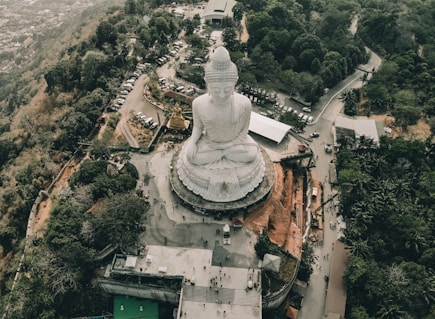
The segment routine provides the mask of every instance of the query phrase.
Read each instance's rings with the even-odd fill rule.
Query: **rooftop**
[[[358,137],[364,136],[367,138],[372,139],[375,144],[379,144],[379,134],[377,126],[375,120],[365,119],[353,119],[343,116],[337,116],[335,120],[335,127],[338,128],[354,131],[356,140],[360,138]]]
[[[207,249],[202,249],[148,245],[144,256],[123,256],[117,255],[113,270],[120,270],[146,274],[154,276],[183,277],[184,283],[180,298],[180,302],[178,318],[188,319],[204,318],[205,314],[209,318],[227,318],[250,319],[261,318],[261,273],[259,269],[227,267],[212,264],[213,256],[213,250]]]
[[[209,0],[207,5],[204,11],[204,16],[215,15],[219,14],[218,15],[231,17],[233,16],[232,9],[234,6],[236,2],[235,0]]]
[[[267,138],[279,144],[286,136],[290,130],[291,126],[262,115],[255,112],[251,112],[251,117],[250,121],[249,130],[250,131],[257,134]]]

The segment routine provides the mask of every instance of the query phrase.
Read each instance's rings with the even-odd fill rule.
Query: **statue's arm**
[[[247,98],[247,101],[243,101],[239,118],[240,123],[242,123],[241,129],[236,139],[235,140],[236,143],[243,143],[245,140],[248,133],[250,121],[251,111],[251,105],[249,100]]]
[[[198,105],[194,102],[192,106],[193,118],[193,127],[191,137],[190,136],[191,143],[196,144],[198,140],[199,140],[202,134],[203,130],[203,125],[198,109]]]
[[[193,126],[192,133],[186,144],[186,154],[189,160],[193,161],[196,156],[197,152],[197,143],[199,140],[202,134],[203,128],[203,124],[201,120],[200,116],[198,113],[197,106],[195,103],[192,105],[193,119]]]

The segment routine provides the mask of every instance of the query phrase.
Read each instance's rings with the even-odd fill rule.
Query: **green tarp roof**
[[[114,319],[142,319],[140,318],[149,319],[158,319],[159,315],[158,303],[149,300],[139,299],[134,297],[124,296],[116,296],[114,300]]]

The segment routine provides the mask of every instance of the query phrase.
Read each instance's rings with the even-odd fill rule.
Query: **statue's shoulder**
[[[234,93],[234,98],[235,102],[239,105],[247,108],[251,108],[252,104],[249,98],[244,95],[243,95],[239,93]]]
[[[199,106],[203,105],[207,105],[209,102],[209,95],[207,94],[202,94],[194,99],[192,103],[192,108],[197,108]]]

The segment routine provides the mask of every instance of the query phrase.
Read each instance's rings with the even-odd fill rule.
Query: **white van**
[[[308,118],[308,115],[304,115],[302,118],[302,122],[307,122]]]
[[[133,85],[132,85],[128,83],[126,85],[125,83],[122,87],[122,90],[126,90],[129,91],[133,90]]]
[[[146,126],[150,126],[153,122],[153,118],[151,117],[148,118],[144,120],[144,125]]]

